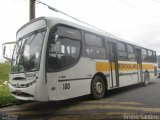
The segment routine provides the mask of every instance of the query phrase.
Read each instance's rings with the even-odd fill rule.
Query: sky
[[[48,4],[66,13],[83,21],[93,25],[110,33],[116,36],[126,40],[131,41],[138,44],[155,50],[160,51],[160,0],[38,0]],[[16,41],[16,31],[24,24],[29,21],[29,0],[2,0],[0,6],[0,13],[1,17],[0,22],[0,31],[1,35],[0,42],[0,61],[4,60],[2,57],[2,43],[12,41]],[[41,4],[36,4],[36,17],[45,16],[51,16],[57,13],[50,10],[45,6]]]

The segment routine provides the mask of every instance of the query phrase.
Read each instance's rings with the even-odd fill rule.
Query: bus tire
[[[105,83],[102,77],[98,76],[95,76],[92,81],[91,86],[91,93],[94,99],[100,99],[104,97],[106,89]]]
[[[144,74],[144,79],[143,86],[147,86],[149,83],[150,77],[149,79],[149,74],[150,73],[146,72]]]

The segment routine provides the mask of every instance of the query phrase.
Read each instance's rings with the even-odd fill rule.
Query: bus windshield
[[[36,32],[38,31],[34,32],[33,33],[19,39],[14,50],[13,56],[13,60],[11,68],[11,71],[12,73],[27,72],[35,71],[39,69],[40,59],[41,53],[43,42],[45,35],[46,31]]]

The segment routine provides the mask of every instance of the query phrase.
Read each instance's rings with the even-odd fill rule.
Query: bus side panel
[[[58,100],[57,97],[57,88],[58,90],[57,84],[58,76],[57,78],[57,73],[52,73],[54,72],[50,73],[47,73],[47,82],[48,90],[49,100]]]
[[[139,82],[138,80],[138,76],[137,63],[135,62],[121,61],[119,61],[119,81],[120,87],[130,85],[135,84]]]
[[[58,100],[62,100],[71,98],[85,95],[90,94],[90,89],[92,77],[95,72],[95,60],[88,58],[81,58],[78,63],[74,66],[66,70],[61,72],[58,77],[58,81],[57,86],[58,84],[58,89],[57,94]]]
[[[149,73],[150,80],[151,79],[152,79],[156,78],[155,71],[156,73],[155,68],[158,66],[154,63],[143,63],[142,65],[143,75],[143,79],[144,77],[145,70],[146,71],[150,72]]]

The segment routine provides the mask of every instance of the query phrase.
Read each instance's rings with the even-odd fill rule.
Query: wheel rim
[[[95,84],[95,89],[98,94],[102,93],[103,91],[103,86],[101,82],[97,81]]]

